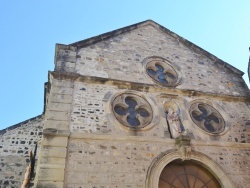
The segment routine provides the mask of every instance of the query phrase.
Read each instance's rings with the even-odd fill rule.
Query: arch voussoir
[[[231,179],[224,171],[219,164],[212,160],[211,158],[204,154],[199,152],[193,151],[192,150],[189,154],[189,158],[185,160],[191,160],[200,165],[210,172],[218,181],[220,183],[221,187],[228,188],[235,187]],[[181,153],[177,150],[173,150],[165,153],[163,153],[154,160],[151,165],[148,171],[147,175],[146,184],[146,188],[150,188],[154,187],[154,188],[158,187],[159,180],[161,173],[165,166],[169,164],[171,162],[178,159],[183,159]]]

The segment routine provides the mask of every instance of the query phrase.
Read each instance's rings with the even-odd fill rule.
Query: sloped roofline
[[[30,122],[39,120],[43,118],[43,114],[39,115],[34,117],[21,122],[8,127],[4,129],[0,130],[0,135],[2,135],[6,133],[8,131],[10,131],[17,128],[21,127],[21,126],[26,124]]]
[[[110,38],[124,33],[129,32],[138,28],[140,28],[147,25],[150,25],[163,32],[171,36],[196,52],[203,55],[207,57],[216,63],[217,63],[227,68],[233,72],[243,77],[244,73],[245,72],[243,72],[231,65],[218,58],[212,54],[180,36],[152,20],[148,20],[141,22],[128,26],[112,31],[96,36],[83,40],[70,44],[70,46],[73,46],[79,48],[85,47]]]

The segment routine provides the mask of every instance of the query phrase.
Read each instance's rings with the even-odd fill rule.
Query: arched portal
[[[188,165],[189,164],[194,166],[192,170],[197,170],[197,167],[200,171],[201,169],[198,180],[203,178],[199,177],[204,175],[204,176],[211,179],[211,180],[215,180],[214,184],[219,187],[228,188],[235,187],[231,179],[230,178],[217,163],[207,156],[199,152],[193,151],[192,151],[188,154],[188,158],[183,158],[183,155],[177,150],[170,150],[169,152],[163,153],[154,160],[148,170],[146,182],[146,188],[162,188],[164,187],[159,187],[160,178],[162,178],[162,173],[164,173],[164,169],[168,167],[169,164],[171,168],[171,165],[176,166],[175,168],[178,168],[178,163],[182,160],[184,164]],[[179,176],[178,178],[185,178],[184,176],[182,177]],[[190,172],[185,174],[190,174]],[[179,167],[182,168],[184,167]]]
[[[219,183],[215,177],[207,170],[203,167],[196,163],[191,160],[189,161],[176,160],[172,162],[165,166],[161,173],[159,180],[159,188],[212,188],[219,188],[221,187]]]

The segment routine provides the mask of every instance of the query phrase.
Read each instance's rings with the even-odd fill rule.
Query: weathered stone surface
[[[64,173],[59,169],[40,169],[39,172],[38,176],[39,180],[44,181],[42,180],[51,181],[59,181],[59,182],[64,180]]]
[[[56,187],[78,188],[82,187],[109,188],[125,187],[130,188],[147,188],[158,187],[157,183],[150,187],[153,181],[158,182],[162,169],[169,163],[176,160],[187,162],[191,160],[207,169],[218,179],[222,187],[244,187],[249,184],[250,165],[249,161],[250,149],[250,104],[249,91],[242,78],[242,72],[168,30],[152,21],[148,21],[69,45],[56,45],[55,72],[49,72],[49,81],[46,89],[45,112],[40,122],[27,122],[22,126],[0,131],[0,184],[7,186],[19,186],[23,179],[28,157],[27,149],[34,146],[35,138],[39,138],[44,134],[39,148],[35,182],[34,187]],[[174,76],[178,76],[178,82],[170,87],[165,87],[157,82],[158,78],[153,81],[147,72],[144,60],[150,57],[159,57],[168,61]],[[123,121],[136,120],[144,116],[148,117],[147,113],[151,113],[152,119],[144,128],[129,124],[123,125]],[[179,143],[174,139],[174,134],[183,134],[180,138],[186,139]],[[216,123],[224,126],[215,135],[212,131],[216,132]],[[166,117],[171,111],[174,115],[174,120]],[[158,72],[161,76],[166,74],[158,67]],[[129,94],[137,95],[141,100],[136,100]],[[125,96],[119,98],[113,106],[113,100],[118,96]],[[159,174],[155,173],[157,166],[160,170]],[[147,105],[142,105],[144,100],[148,101]],[[207,104],[208,108],[197,104]],[[130,96],[130,103],[125,97]],[[124,118],[121,122],[118,118]],[[201,122],[198,127],[197,121]],[[118,117],[114,115],[120,113]]]
[[[44,146],[41,150],[41,156],[54,157],[58,157],[65,158],[66,156],[66,148],[64,147],[56,147],[48,146]]]
[[[69,130],[69,123],[68,121],[56,120],[48,120],[44,121],[44,129],[49,128],[53,128],[57,130]]]
[[[146,73],[142,63],[145,58],[153,56],[157,56],[162,57],[179,66],[184,78],[182,84],[176,88],[185,89],[216,93],[221,93],[231,95],[247,95],[248,89],[241,76],[232,73],[228,68],[221,65],[206,57],[206,56],[196,52],[191,48],[184,45],[173,37],[161,32],[156,28],[150,25],[134,30],[130,32],[119,35],[119,40],[116,40],[117,37],[113,37],[89,46],[80,49],[77,53],[79,57],[76,62],[76,72],[82,75],[87,75],[127,81],[143,83],[153,83]]]
[[[61,86],[62,87],[57,86],[53,86],[51,89],[51,93],[58,94],[68,95],[72,95],[72,91],[73,91],[71,87],[69,88]]]
[[[66,178],[67,186],[72,185],[76,185],[80,183],[85,187],[92,185],[97,187],[106,185],[106,186],[114,184],[117,185],[134,185],[131,187],[135,187],[138,185],[143,185],[146,179],[146,172],[151,162],[161,151],[165,151],[174,147],[168,144],[153,142],[152,143],[131,141],[127,140],[122,141],[108,140],[88,140],[72,139],[69,143],[68,157],[66,171]]]
[[[62,180],[61,182],[59,181],[54,182],[56,181],[39,181],[37,185],[37,188],[62,188],[64,184],[63,184]]]
[[[48,110],[59,111],[68,111],[70,109],[71,105],[72,104],[66,103],[60,103],[50,102],[52,103],[48,104],[48,109],[47,107]]]
[[[43,146],[54,146],[63,147],[67,147],[67,143],[68,139],[67,137],[57,137],[50,136],[46,137],[46,139],[43,139]]]
[[[61,87],[64,89],[73,88],[73,83],[71,81],[65,80],[56,79],[52,79],[51,82],[52,85],[57,87],[54,89],[58,89],[56,88]],[[61,94],[63,93],[58,93]],[[53,89],[52,90],[53,92]]]
[[[71,103],[72,97],[71,95],[67,95],[57,94],[51,94],[50,101],[56,103]]]
[[[29,158],[29,152],[32,151],[34,152],[36,143],[38,144],[37,152],[39,152],[39,144],[42,137],[42,117],[40,116],[37,118],[33,118],[33,120],[27,121],[23,123],[17,124],[12,130],[10,126],[4,133],[0,134],[0,187],[20,187],[24,179],[24,175],[27,167],[30,161]],[[37,158],[37,154],[36,152],[36,160]]]
[[[52,158],[54,157],[44,156],[40,158],[40,163],[42,164],[46,164],[61,165],[65,165],[65,158],[57,157]]]

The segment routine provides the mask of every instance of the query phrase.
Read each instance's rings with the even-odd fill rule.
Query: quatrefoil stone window
[[[165,86],[175,86],[177,83],[178,79],[178,75],[174,68],[170,65],[168,61],[162,58],[155,58],[153,59],[152,59],[147,63],[146,68],[148,75],[155,81]]]
[[[203,130],[210,133],[214,134],[218,134],[224,131],[225,127],[225,123],[223,118],[219,112],[216,109],[209,105],[205,103],[195,103],[191,106],[190,111],[190,115],[195,124]]]
[[[128,93],[123,93],[115,98],[112,104],[113,108],[113,111],[115,116],[119,122],[128,127],[135,128],[142,128],[148,125],[151,121],[153,116],[152,115],[153,113],[150,104],[143,98],[137,95]]]

